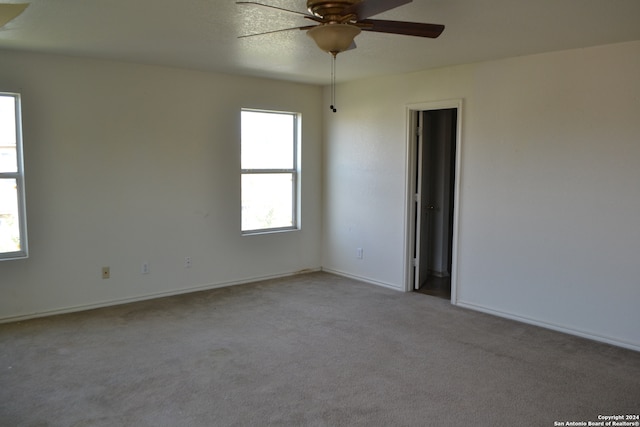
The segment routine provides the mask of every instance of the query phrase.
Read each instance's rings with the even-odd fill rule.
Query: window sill
[[[255,230],[243,231],[241,232],[243,237],[246,236],[264,235],[286,233],[300,231],[300,227],[292,227],[288,228],[269,229],[263,230]]]

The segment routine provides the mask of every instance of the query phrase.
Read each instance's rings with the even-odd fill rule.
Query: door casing
[[[463,99],[458,99],[406,104],[407,138],[405,169],[407,173],[405,180],[406,193],[405,198],[405,226],[406,230],[404,256],[405,267],[404,282],[404,290],[408,292],[414,289],[414,261],[413,252],[416,236],[416,211],[414,207],[415,201],[414,197],[417,191],[416,176],[418,172],[415,159],[418,155],[418,149],[416,141],[417,115],[423,111],[447,109],[457,109],[456,118],[455,167],[453,224],[451,278],[451,304],[457,304],[457,267],[459,200],[461,176],[462,134],[462,117]]]

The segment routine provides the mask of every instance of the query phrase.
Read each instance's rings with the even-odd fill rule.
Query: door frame
[[[417,156],[416,129],[417,114],[423,111],[449,109],[457,109],[456,120],[455,163],[455,179],[453,191],[454,206],[453,213],[453,235],[451,245],[452,256],[451,275],[451,304],[457,304],[457,267],[459,212],[459,200],[461,176],[462,136],[463,99],[455,99],[406,104],[406,134],[407,138],[405,168],[407,172],[405,179],[405,227],[406,233],[405,237],[404,260],[405,267],[404,280],[404,291],[409,292],[414,289],[414,269],[413,248],[415,243],[416,229],[416,213],[414,207],[415,202],[414,197],[416,193],[416,179],[417,169],[415,160]]]

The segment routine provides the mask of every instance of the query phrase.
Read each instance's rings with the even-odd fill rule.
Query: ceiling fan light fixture
[[[313,39],[321,50],[336,55],[341,52],[348,50],[353,43],[354,39],[361,31],[359,27],[350,24],[334,23],[329,23],[316,26],[307,31],[307,35]]]
[[[14,19],[24,11],[29,5],[28,3],[22,3],[18,4],[10,3],[2,3],[0,6],[0,28],[6,24],[10,21]]]

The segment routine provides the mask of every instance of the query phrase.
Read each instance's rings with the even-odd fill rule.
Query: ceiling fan
[[[331,103],[330,108],[335,114],[337,110],[335,106],[335,61],[338,53],[355,48],[354,38],[363,31],[395,34],[431,38],[437,38],[444,31],[444,25],[436,24],[370,19],[370,17],[412,2],[412,0],[307,0],[307,9],[309,13],[304,13],[253,1],[236,1],[240,5],[255,5],[297,15],[316,23],[315,25],[308,25],[240,36],[242,38],[293,30],[306,30],[308,35],[314,40],[320,49],[331,54],[333,58],[331,74]]]
[[[316,25],[309,25],[241,36],[241,38],[292,30],[306,30],[308,35],[313,38],[320,49],[331,54],[335,57],[338,53],[355,48],[354,38],[362,31],[396,34],[432,38],[437,38],[444,29],[444,25],[412,22],[369,19],[370,17],[412,2],[412,0],[307,0],[307,9],[309,13],[303,13],[252,1],[238,1],[237,4],[248,5],[254,5],[299,15],[306,19],[316,22]]]
[[[0,3],[0,28],[2,27],[22,13],[26,8],[30,4],[26,3],[15,4],[13,3]]]

